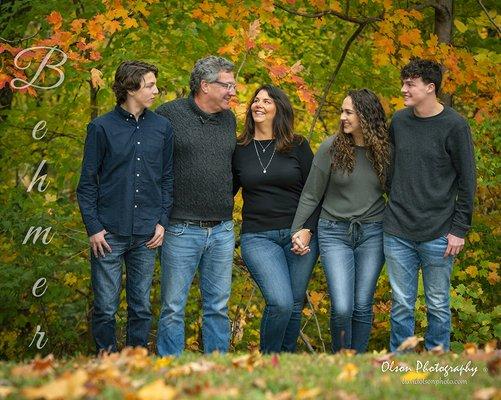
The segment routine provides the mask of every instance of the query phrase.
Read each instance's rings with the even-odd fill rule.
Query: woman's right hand
[[[296,232],[292,237],[292,246],[291,251],[298,255],[304,255],[310,252],[309,244],[311,239],[312,234],[310,230],[304,228]]]

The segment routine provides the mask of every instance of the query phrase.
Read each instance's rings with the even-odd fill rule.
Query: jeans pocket
[[[173,236],[180,236],[185,232],[187,225],[188,224],[176,224],[174,225],[169,225],[166,230],[167,233]]]
[[[234,224],[233,220],[228,220],[230,221],[225,221],[224,220],[223,225],[226,231],[230,231],[233,230]]]

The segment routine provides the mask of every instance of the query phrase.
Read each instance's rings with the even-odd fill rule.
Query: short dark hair
[[[435,86],[435,94],[439,95],[438,94],[441,86],[442,78],[442,66],[436,62],[431,60],[423,59],[417,57],[413,57],[408,64],[403,67],[401,71],[401,80],[412,78],[421,78],[425,84],[433,83]]]
[[[151,71],[156,77],[158,73],[158,69],[156,66],[140,61],[130,60],[128,61],[124,61],[120,64],[115,73],[115,79],[112,88],[116,97],[116,103],[120,105],[124,103],[127,99],[127,92],[138,90],[141,86],[144,76]]]
[[[285,93],[280,89],[270,84],[265,84],[256,89],[249,103],[247,108],[243,132],[237,139],[240,145],[246,146],[253,140],[255,131],[255,125],[252,113],[251,107],[256,97],[261,90],[266,91],[269,96],[275,102],[276,112],[272,124],[272,128],[276,141],[276,151],[284,153],[289,152],[292,148],[293,144],[302,142],[304,137],[294,134],[294,112],[289,99]]]

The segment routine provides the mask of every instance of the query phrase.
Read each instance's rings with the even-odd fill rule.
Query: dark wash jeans
[[[292,245],[290,233],[290,229],[281,229],[254,233],[245,233],[241,235],[242,257],[250,273],[260,289],[266,304],[261,323],[260,336],[260,348],[263,353],[279,352],[283,351],[294,352],[300,331],[301,314],[303,307],[306,291],[313,267],[318,257],[318,244],[315,235],[310,243],[311,252],[303,256],[294,254],[291,250]]]
[[[352,225],[351,231],[349,222],[327,220],[320,218],[318,226],[318,234],[321,260],[325,271],[331,303],[331,321],[332,351],[336,352],[343,348],[353,349],[360,353],[365,352],[368,344],[372,323],[373,313],[372,309],[374,294],[378,278],[384,263],[382,222],[362,223],[358,225]]]
[[[124,236],[108,233],[104,236],[113,251],[102,257],[97,258],[91,253],[91,278],[94,297],[94,304],[92,316],[92,332],[96,345],[97,351],[117,351],[116,328],[116,320],[115,316],[119,306],[120,298],[122,274],[122,264],[125,263],[126,279],[126,296],[128,316],[126,334],[126,345],[147,347],[148,337],[151,325],[150,294],[156,251],[148,249],[145,245],[153,235],[141,236],[137,235],[129,236]]]

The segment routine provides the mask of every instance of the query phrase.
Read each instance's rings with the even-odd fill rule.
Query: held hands
[[[162,245],[163,241],[164,233],[165,230],[163,226],[159,224],[157,224],[155,228],[155,232],[152,238],[146,243],[146,247],[150,249],[154,249]]]
[[[444,257],[451,256],[456,256],[463,248],[466,239],[458,237],[449,233],[447,236],[448,244],[448,245],[444,254]]]
[[[106,241],[104,237],[107,231],[103,229],[103,230],[89,237],[90,246],[95,257],[97,258],[100,256],[105,257],[105,250],[111,253],[112,249]]]
[[[301,256],[306,254],[310,252],[309,244],[311,239],[312,234],[309,229],[301,229],[292,236],[292,246],[291,251],[296,254]]]

